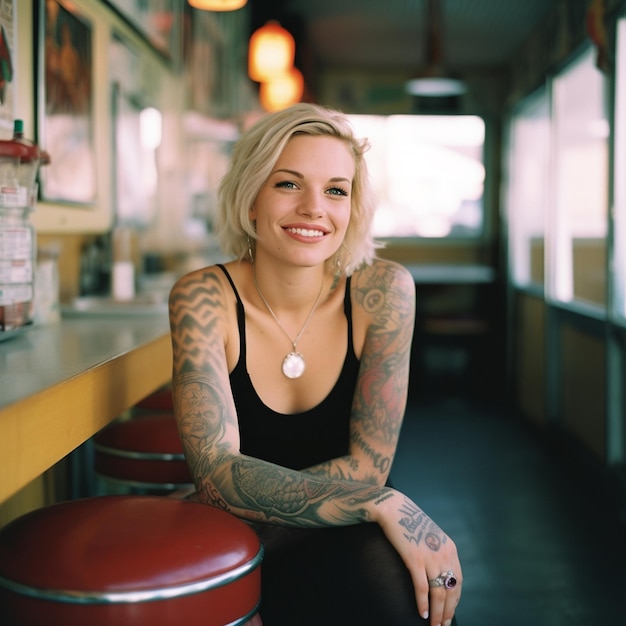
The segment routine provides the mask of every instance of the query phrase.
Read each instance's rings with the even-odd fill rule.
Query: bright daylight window
[[[555,223],[549,226],[548,234],[552,234],[550,296],[564,302],[576,301],[602,307],[606,307],[606,297],[608,210],[608,145],[609,127],[606,110],[606,79],[595,64],[595,52],[590,48],[553,80],[553,102],[555,173]]]
[[[374,224],[374,233],[376,237],[473,238],[482,235],[484,222],[483,194],[485,178],[484,155],[485,126],[483,120],[476,116],[422,116],[412,115],[376,116],[350,115],[350,120],[357,135],[369,139],[371,148],[366,155],[370,176],[378,198],[378,207]]]
[[[544,285],[545,231],[545,226],[548,203],[550,119],[549,102],[545,88],[522,101],[512,116],[509,132],[509,158],[507,170],[508,182],[508,228],[510,247],[512,279],[517,286]]]
[[[626,169],[626,17],[618,21],[617,33],[615,127],[614,187],[615,199],[614,222],[614,287],[613,312],[616,318],[626,324],[626,177],[624,173]]]

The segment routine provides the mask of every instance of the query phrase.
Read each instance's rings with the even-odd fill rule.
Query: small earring
[[[254,263],[254,259],[252,249],[252,243],[251,239],[249,235],[247,235],[247,240],[248,252],[249,258],[251,263]]]

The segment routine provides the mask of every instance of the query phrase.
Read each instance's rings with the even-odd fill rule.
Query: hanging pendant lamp
[[[189,5],[195,8],[202,10],[219,12],[232,11],[237,10],[246,5],[247,0],[188,0]]]
[[[277,22],[272,20],[268,22],[252,34],[249,44],[248,73],[252,80],[258,82],[268,82],[278,76],[286,74],[293,65],[295,57],[295,41],[292,35]]]
[[[304,81],[302,73],[295,67],[291,67],[288,71],[278,76],[267,82],[261,83],[259,90],[259,100],[264,110],[270,112],[281,110],[300,101],[304,92]]]
[[[406,83],[405,88],[409,94],[430,97],[440,97],[461,95],[467,91],[467,86],[463,81],[449,75],[443,70],[443,39],[442,26],[443,0],[427,0],[426,68],[417,76]]]

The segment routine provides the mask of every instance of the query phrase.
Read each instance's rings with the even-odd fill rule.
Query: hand
[[[415,503],[401,493],[390,489],[376,501],[376,520],[389,540],[398,552],[409,570],[415,588],[418,611],[425,618],[430,617],[430,626],[449,626],[461,597],[462,579],[462,571],[455,544]],[[448,590],[445,586],[429,587],[429,581],[448,571],[453,571],[457,582],[454,588]]]

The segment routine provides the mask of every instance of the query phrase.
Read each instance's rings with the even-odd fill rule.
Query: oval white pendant
[[[288,378],[292,379],[299,378],[303,373],[305,369],[305,362],[301,353],[293,351],[287,354],[282,363],[282,373]]]

